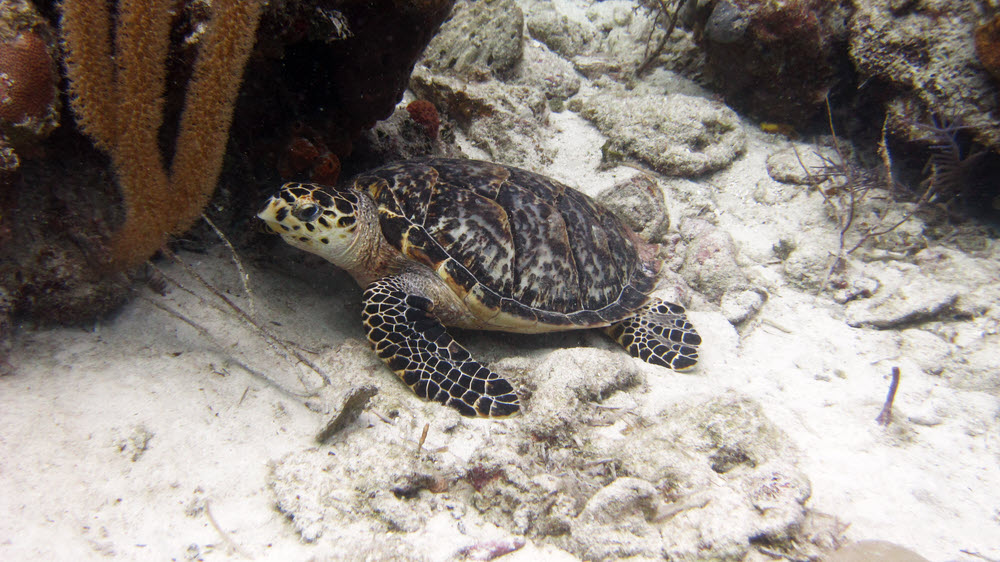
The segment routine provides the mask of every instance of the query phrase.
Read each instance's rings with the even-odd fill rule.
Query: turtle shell
[[[557,181],[520,169],[482,161],[431,158],[401,161],[368,172],[354,179],[354,188],[369,193],[378,206],[383,236],[406,256],[433,268],[479,319],[493,326],[532,331],[563,327],[601,327],[626,318],[648,301],[660,266],[647,245],[608,210],[589,197]]]

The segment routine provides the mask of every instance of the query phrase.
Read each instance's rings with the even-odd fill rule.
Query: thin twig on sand
[[[198,332],[201,336],[220,349],[226,347],[220,342],[205,328],[193,320],[153,299],[141,296],[139,297],[165,313],[190,326]],[[295,398],[304,399],[315,395],[315,391],[309,391],[302,393],[294,391],[285,387],[272,379],[264,373],[256,370],[241,361],[230,355],[228,360],[250,374],[266,383],[268,385],[287,395],[291,396]],[[246,394],[246,390],[240,400],[241,403]]]
[[[882,410],[876,419],[879,424],[886,427],[892,422],[892,407],[899,383],[900,379],[900,369],[894,365],[891,372],[891,381],[889,390]]]
[[[240,275],[244,290],[247,296],[249,316],[256,317],[255,302],[254,296],[249,281],[249,276],[240,259],[238,254],[233,246],[221,230],[203,213],[201,218],[208,224],[223,243],[229,250],[234,263],[238,270]]]
[[[988,557],[983,555],[978,552],[965,549],[961,549],[960,552],[975,557],[979,558],[988,562],[1000,562],[1000,559]]]
[[[220,526],[212,514],[210,507],[210,501],[206,499],[204,502],[204,511],[212,526],[226,543],[239,555],[244,558],[250,559],[252,557],[247,553],[237,544],[233,540]]]
[[[250,316],[239,306],[205,279],[196,271],[169,249],[162,250],[165,255],[184,269],[186,273],[222,302],[241,320],[257,333],[273,348],[277,348],[282,352],[292,356],[297,360],[311,369],[329,386],[330,379],[323,369],[293,348],[287,345],[279,338],[263,325]],[[303,379],[302,383],[308,387]]]
[[[428,434],[430,424],[426,423],[423,428],[420,438],[418,442],[416,454],[419,456]]]

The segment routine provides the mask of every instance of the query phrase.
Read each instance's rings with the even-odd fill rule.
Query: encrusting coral
[[[996,80],[1000,81],[1000,13],[992,18],[993,19],[977,28],[974,35],[976,52],[979,59],[983,66]]]
[[[107,3],[82,0],[65,0],[62,4],[62,30],[73,109],[80,127],[111,158],[125,202],[126,217],[124,225],[114,234],[110,250],[112,267],[123,270],[140,264],[161,247],[168,233],[181,234],[197,219],[214,190],[221,169],[235,101],[242,79],[243,69],[254,44],[263,4],[262,0],[215,0],[186,92],[174,156],[168,171],[158,144],[158,133],[163,120],[164,97],[173,6],[173,0],[120,0],[114,28]]]
[[[437,139],[440,127],[440,118],[436,107],[430,102],[426,100],[415,100],[407,105],[406,109],[409,113],[414,121],[423,126],[429,138],[433,140]]]
[[[30,149],[59,126],[60,105],[58,93],[58,72],[54,61],[55,47],[51,27],[28,0],[0,0],[0,174],[16,170],[21,162],[18,152]]]
[[[53,117],[56,98],[56,86],[52,64],[45,42],[38,34],[30,31],[22,34],[11,42],[0,42],[0,121],[24,128],[31,123],[37,124],[33,127],[47,133],[58,124],[57,116]]]

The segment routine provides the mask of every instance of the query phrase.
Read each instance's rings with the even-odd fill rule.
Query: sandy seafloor
[[[446,560],[458,558],[462,548],[512,534],[471,513],[422,519],[411,529],[392,532],[349,510],[339,514],[352,541],[336,542],[337,523],[323,527],[326,540],[305,541],[302,528],[277,509],[273,472],[282,459],[334,455],[336,441],[319,446],[314,437],[329,419],[337,397],[328,392],[307,400],[293,394],[320,383],[315,375],[275,356],[263,341],[231,315],[219,313],[177,287],[163,297],[145,288],[117,314],[85,328],[21,328],[8,358],[13,372],[0,378],[0,560],[162,559],[381,559],[390,551],[399,558]],[[718,227],[733,236],[743,271],[769,295],[759,314],[736,328],[727,322],[717,306],[693,294],[688,310],[704,341],[698,369],[682,375],[640,363],[596,334],[582,333],[530,337],[464,333],[457,337],[488,364],[507,358],[573,370],[555,350],[569,347],[580,361],[612,359],[642,374],[646,383],[608,398],[609,404],[654,413],[663,406],[725,395],[747,396],[784,434],[796,468],[808,478],[810,494],[804,508],[840,520],[845,540],[879,539],[895,542],[934,560],[1000,560],[1000,413],[995,372],[967,373],[958,385],[949,372],[969,349],[981,354],[971,365],[997,365],[981,358],[997,335],[996,312],[958,320],[924,318],[951,340],[847,325],[845,306],[788,283],[770,248],[788,236],[835,253],[837,234],[818,194],[802,186],[776,186],[768,177],[765,159],[790,141],[760,132],[747,122],[748,150],[732,166],[703,180],[662,180],[674,230],[681,215],[691,216],[698,189],[713,203]],[[360,290],[343,274],[318,260],[279,245],[245,255],[258,318],[328,371],[340,390],[355,381],[374,382],[380,393],[344,434],[352,443],[346,464],[379,473],[407,460],[386,453],[381,443],[392,438],[416,451],[421,428],[430,423],[422,463],[447,453],[455,466],[495,435],[513,434],[523,417],[503,421],[463,420],[448,409],[416,399],[386,367],[367,364],[359,318]],[[592,195],[638,172],[627,165],[598,172],[604,136],[575,113],[551,113],[544,137],[554,161],[541,171]],[[982,287],[997,283],[997,241],[990,240],[969,259],[969,279],[920,272],[920,290],[995,295]],[[247,307],[248,303],[227,250],[220,245],[202,254],[180,252],[190,266]],[[504,560],[575,559],[573,555],[543,540],[531,539]],[[903,373],[891,426],[877,425],[893,365]],[[881,279],[907,279],[913,268],[896,270],[876,260],[862,266]],[[786,192],[771,205],[760,204],[752,194],[761,182]],[[169,262],[160,266],[203,296],[206,292]],[[169,307],[206,329],[201,333],[156,305]],[[233,356],[266,375],[270,381],[239,368]],[[484,155],[467,144],[462,148],[473,157]],[[951,247],[949,260],[966,259]],[[550,399],[536,394],[526,405]]]
[[[302,541],[281,512],[266,482],[270,462],[290,452],[316,447],[314,436],[328,417],[226,361],[232,350],[285,386],[300,390],[291,366],[267,354],[264,344],[232,317],[212,312],[176,288],[165,298],[148,292],[113,317],[85,328],[23,329],[17,335],[10,358],[15,373],[0,378],[0,513],[0,559],[14,560],[231,558],[306,559],[313,555],[359,557],[364,553],[330,551]],[[997,440],[997,397],[987,392],[952,390],[940,377],[925,373],[900,347],[896,332],[848,327],[839,304],[783,285],[774,273],[774,287],[759,317],[739,333],[707,305],[692,307],[691,316],[705,340],[702,363],[694,374],[680,374],[642,365],[651,380],[643,399],[653,403],[692,393],[717,394],[735,390],[756,400],[799,452],[799,466],[812,483],[807,507],[840,518],[850,539],[878,538],[908,546],[932,560],[979,560],[963,551],[1000,558],[1000,444]],[[284,267],[289,258],[247,260],[260,317],[321,362],[345,340],[363,338],[357,317],[359,292],[344,275],[310,260],[296,269]],[[580,177],[579,169],[595,170],[602,137],[587,124],[569,112],[553,115],[551,144],[561,147],[550,174],[572,180],[590,193],[634,171],[627,167]],[[752,185],[773,139],[757,134],[744,158],[712,181],[733,212],[731,232],[740,248],[770,243],[769,227],[739,223],[747,185]],[[415,556],[447,560],[476,537],[428,525],[423,531],[402,534]],[[225,250],[221,247],[204,254],[182,254],[191,266],[238,296],[239,280]],[[443,408],[414,399],[386,368],[375,377],[383,392],[400,392],[417,417],[452,416]],[[890,364],[899,365],[904,373],[895,408],[897,422],[886,429],[874,423],[886,393]],[[213,343],[187,325],[155,308],[153,302],[165,303],[202,324],[221,344]],[[500,335],[476,335],[469,346],[479,353],[498,345],[503,353],[518,354]],[[530,542],[509,560],[528,560],[557,550]],[[373,445],[360,461],[374,465],[390,461]],[[561,347],[599,338],[556,336],[547,340]],[[385,422],[366,412],[356,423],[361,428]],[[489,431],[491,423],[518,424],[518,418],[504,422],[470,421],[471,427]],[[430,435],[427,446],[448,446],[447,435]],[[541,335],[535,355],[549,353]],[[935,418],[920,425],[906,416]],[[371,533],[373,545],[390,534]],[[333,377],[352,377],[353,372],[330,372]],[[223,539],[208,514],[229,537]],[[784,218],[796,221],[790,206]]]

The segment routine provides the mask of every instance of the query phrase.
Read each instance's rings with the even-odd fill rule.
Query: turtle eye
[[[309,204],[298,207],[291,214],[301,221],[306,222],[310,222],[316,219],[322,212],[320,206],[313,204]]]

